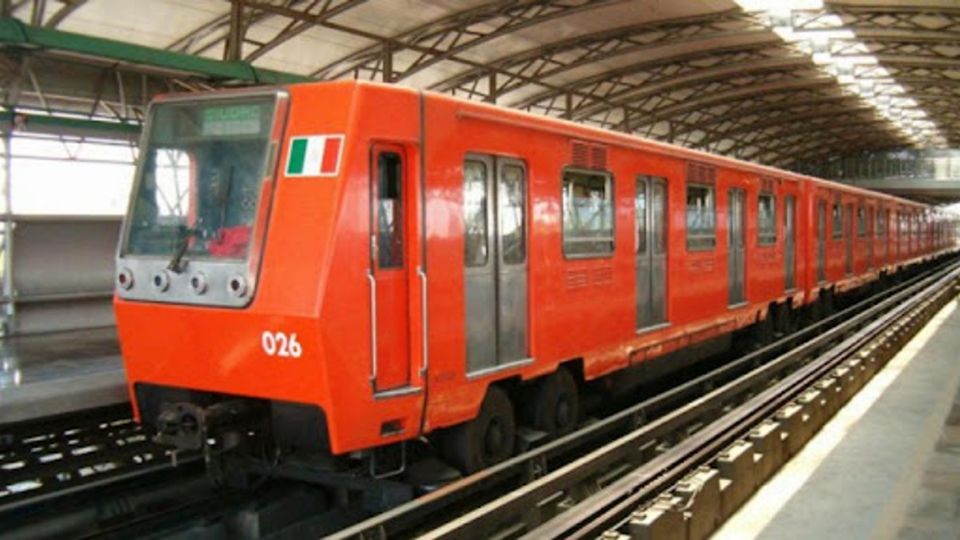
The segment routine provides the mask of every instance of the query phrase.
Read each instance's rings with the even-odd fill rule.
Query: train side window
[[[875,230],[876,236],[880,237],[884,237],[886,233],[886,228],[889,212],[888,210],[877,209],[879,210],[876,213],[876,226]]]
[[[498,196],[500,204],[498,211],[499,217],[499,229],[503,263],[508,264],[519,264],[525,262],[526,257],[525,232],[526,195],[524,170],[518,165],[503,165],[500,169],[499,188],[500,192]]]
[[[776,199],[773,194],[761,193],[758,198],[758,215],[757,219],[758,241],[759,245],[772,245],[776,243]]]
[[[613,192],[613,179],[608,173],[570,169],[563,171],[562,193],[563,213],[563,250],[565,255],[577,257],[609,255],[614,249],[613,210],[612,200]]]
[[[865,214],[863,206],[857,206],[857,219],[858,237],[866,237],[866,223]]]
[[[381,152],[378,156],[377,215],[377,251],[379,268],[395,268],[403,266],[403,234],[402,175],[402,158],[397,152]]]
[[[843,237],[843,221],[841,203],[838,201],[833,204],[832,225],[832,236],[835,240]]]
[[[713,186],[702,184],[695,184],[689,183],[687,187],[686,224],[686,238],[687,248],[695,250],[702,249],[711,249],[716,245],[715,224],[715,199]]]
[[[481,267],[486,265],[488,258],[487,189],[488,168],[486,162],[475,160],[466,160],[464,164],[464,215],[465,265],[469,267]]]

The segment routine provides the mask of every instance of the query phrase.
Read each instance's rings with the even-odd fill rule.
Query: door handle
[[[371,384],[375,389],[377,376],[377,311],[376,288],[376,281],[372,271],[368,271],[367,278],[369,284],[370,296],[370,323],[371,333],[370,337],[371,349],[370,379]]]
[[[421,376],[425,376],[429,366],[428,339],[428,293],[427,289],[428,279],[424,271],[422,266],[418,266],[417,271],[421,286],[421,343],[422,353]]]

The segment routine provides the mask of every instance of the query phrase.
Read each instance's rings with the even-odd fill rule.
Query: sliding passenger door
[[[637,177],[635,202],[636,264],[635,273],[636,287],[636,328],[643,329],[666,323],[667,257],[667,195],[665,179],[642,175]]]
[[[746,227],[745,210],[745,191],[741,189],[730,189],[728,200],[728,236],[729,240],[728,265],[729,280],[728,285],[728,305],[736,305],[745,302],[745,231]]]
[[[467,366],[468,373],[490,369],[528,358],[527,311],[528,281],[526,231],[527,185],[525,167],[521,161],[490,156],[471,155],[464,161],[464,242]]]

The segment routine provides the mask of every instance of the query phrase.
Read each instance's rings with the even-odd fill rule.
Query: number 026
[[[261,336],[261,344],[264,351],[268,356],[288,357],[299,358],[302,354],[302,345],[298,342],[296,333],[289,333],[264,331]]]

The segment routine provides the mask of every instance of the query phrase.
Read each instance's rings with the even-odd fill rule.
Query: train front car
[[[394,223],[389,214],[391,198],[414,196],[399,184],[412,179],[419,133],[419,96],[411,90],[392,90],[376,100],[390,114],[364,120],[353,114],[366,98],[362,87],[351,83],[296,85],[290,88],[162,98],[151,107],[130,205],[117,257],[115,310],[130,392],[139,419],[165,444],[179,448],[221,452],[232,449],[285,454],[337,455],[387,444],[418,435],[423,398],[419,388],[419,342],[384,328],[380,366],[372,365],[370,303],[379,300],[384,314],[392,307],[404,321],[419,316],[409,311],[407,297],[418,295],[417,239],[401,242],[405,231],[395,226],[380,251],[393,249],[397,265],[371,260],[371,223]]]

